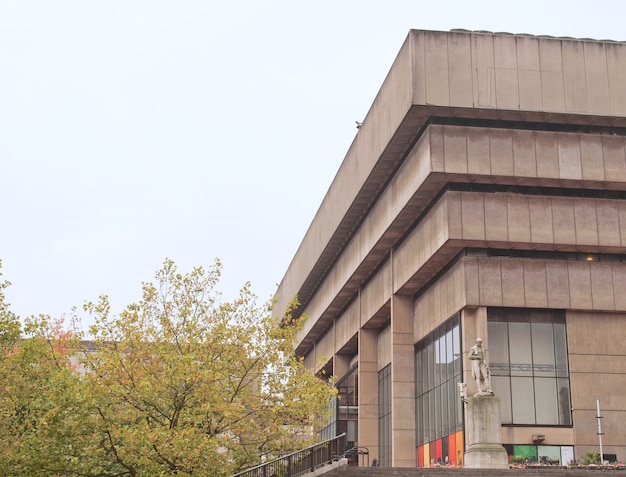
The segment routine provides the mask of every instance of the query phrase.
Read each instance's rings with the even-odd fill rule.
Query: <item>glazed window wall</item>
[[[337,407],[338,405],[336,396],[335,398],[334,396],[328,406],[327,413],[326,412],[327,419],[320,422],[319,440],[323,441],[331,439],[337,436]]]
[[[489,308],[488,313],[488,328],[489,342],[488,359],[491,371],[491,383],[495,394],[500,398],[502,425],[513,425],[572,426],[571,416],[570,393],[565,316],[564,311],[499,308]]]
[[[337,424],[336,435],[346,432],[347,442],[348,448],[354,447],[358,440],[358,368],[354,367],[348,374],[337,383],[336,387],[338,391],[337,398]]]
[[[538,463],[552,465],[568,465],[574,462],[574,450],[573,446],[560,446],[538,445],[517,445],[505,444],[504,446],[510,458],[522,458],[522,464],[529,463]]]
[[[455,433],[463,428],[462,405],[457,384],[461,382],[461,370],[460,316],[458,312],[426,337],[417,343],[415,355],[416,411],[416,440],[418,447],[425,444]],[[442,458],[455,456],[442,448]]]
[[[379,462],[380,466],[387,467],[391,466],[392,450],[392,439],[391,432],[392,428],[391,383],[391,365],[387,365],[378,372],[378,391],[379,419],[378,423],[379,445]]]
[[[348,448],[353,447],[358,439],[358,368],[354,367],[341,379],[337,382],[336,387],[338,392],[330,404],[331,408],[330,416],[326,422],[322,424],[319,435],[321,440],[331,439],[342,433],[346,433],[347,442]]]

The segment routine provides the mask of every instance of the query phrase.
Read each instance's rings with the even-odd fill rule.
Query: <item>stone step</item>
[[[567,469],[472,469],[450,468],[423,468],[419,469],[411,468],[356,467],[346,466],[325,474],[325,477],[595,477],[626,477],[626,470]]]

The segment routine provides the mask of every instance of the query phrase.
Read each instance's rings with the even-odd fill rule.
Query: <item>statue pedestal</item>
[[[506,451],[501,443],[501,423],[499,398],[492,395],[475,395],[469,397],[466,414],[467,422],[467,439],[468,445],[465,453],[464,468],[497,469],[508,469],[508,460]]]

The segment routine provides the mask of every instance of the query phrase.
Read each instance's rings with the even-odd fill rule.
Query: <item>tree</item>
[[[0,359],[3,359],[7,349],[12,348],[19,337],[21,332],[21,327],[18,317],[11,311],[8,303],[6,303],[5,296],[5,289],[10,286],[10,282],[3,280],[0,283],[0,352],[2,352]],[[0,278],[2,278],[2,262],[0,259]]]
[[[7,282],[0,282],[0,439],[7,444],[0,451],[0,476],[77,476],[94,477],[171,475],[224,476],[260,462],[262,456],[271,458],[305,445],[334,392],[330,383],[321,380],[305,369],[301,360],[294,356],[294,338],[302,323],[287,312],[280,325],[272,317],[269,305],[259,306],[247,283],[234,301],[223,301],[215,289],[221,272],[219,260],[208,271],[198,267],[188,274],[180,274],[172,261],[166,260],[156,275],[156,283],[143,283],[143,298],[113,317],[106,295],[84,306],[95,322],[90,331],[96,346],[84,347],[78,339],[80,335],[66,331],[62,323],[43,316],[25,319],[23,327],[3,299]]]
[[[156,275],[156,284],[143,283],[143,300],[130,306],[117,317],[112,317],[107,296],[85,306],[95,322],[91,329],[98,351],[84,354],[85,379],[95,400],[93,428],[99,434],[101,445],[99,460],[106,460],[130,476],[171,474],[217,476],[228,475],[244,467],[258,463],[263,455],[272,457],[304,445],[303,432],[311,433],[333,392],[331,385],[308,372],[293,353],[295,335],[301,323],[288,315],[281,327],[272,317],[269,306],[257,306],[257,299],[247,283],[233,302],[223,302],[215,290],[221,271],[219,260],[207,271],[200,267],[187,274],[180,274],[172,260],[166,260]]]
[[[0,438],[4,444],[0,451],[0,476],[46,476],[57,475],[81,455],[84,450],[78,443],[86,408],[80,388],[82,384],[69,355],[71,336],[62,329],[62,321],[51,322],[46,316],[31,317],[24,320],[24,327],[6,302],[4,290],[11,284],[4,280],[0,285]]]

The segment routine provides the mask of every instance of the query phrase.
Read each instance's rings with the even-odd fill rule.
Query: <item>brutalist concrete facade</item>
[[[509,333],[510,374],[528,374],[531,383],[559,367],[566,392],[559,402],[559,422],[543,423],[540,385],[536,383],[534,421],[515,422],[515,386],[511,384],[513,407],[511,422],[502,426],[502,440],[511,453],[538,445],[537,452],[560,448],[562,462],[598,448],[597,399],[602,404],[603,453],[620,460],[626,460],[626,187],[626,42],[465,31],[442,32],[411,30],[276,292],[279,310],[297,294],[307,318],[297,349],[309,366],[339,379],[352,372],[358,393],[352,404],[352,440],[386,465],[411,467],[439,462],[463,463],[463,418],[461,397],[455,392],[456,410],[444,410],[444,420],[456,412],[458,425],[429,440],[418,400],[425,370],[416,357],[430,335],[454,318],[458,324],[460,347],[448,367],[461,369],[453,384],[466,383],[470,394],[475,390],[466,353],[478,337],[482,337],[489,356],[501,343],[490,342],[490,320],[497,315],[513,322],[526,311],[563,316],[567,350],[566,362],[541,368],[530,357],[528,370],[515,364],[516,335]],[[444,361],[437,358],[437,380]],[[451,399],[452,383],[444,393]]]

